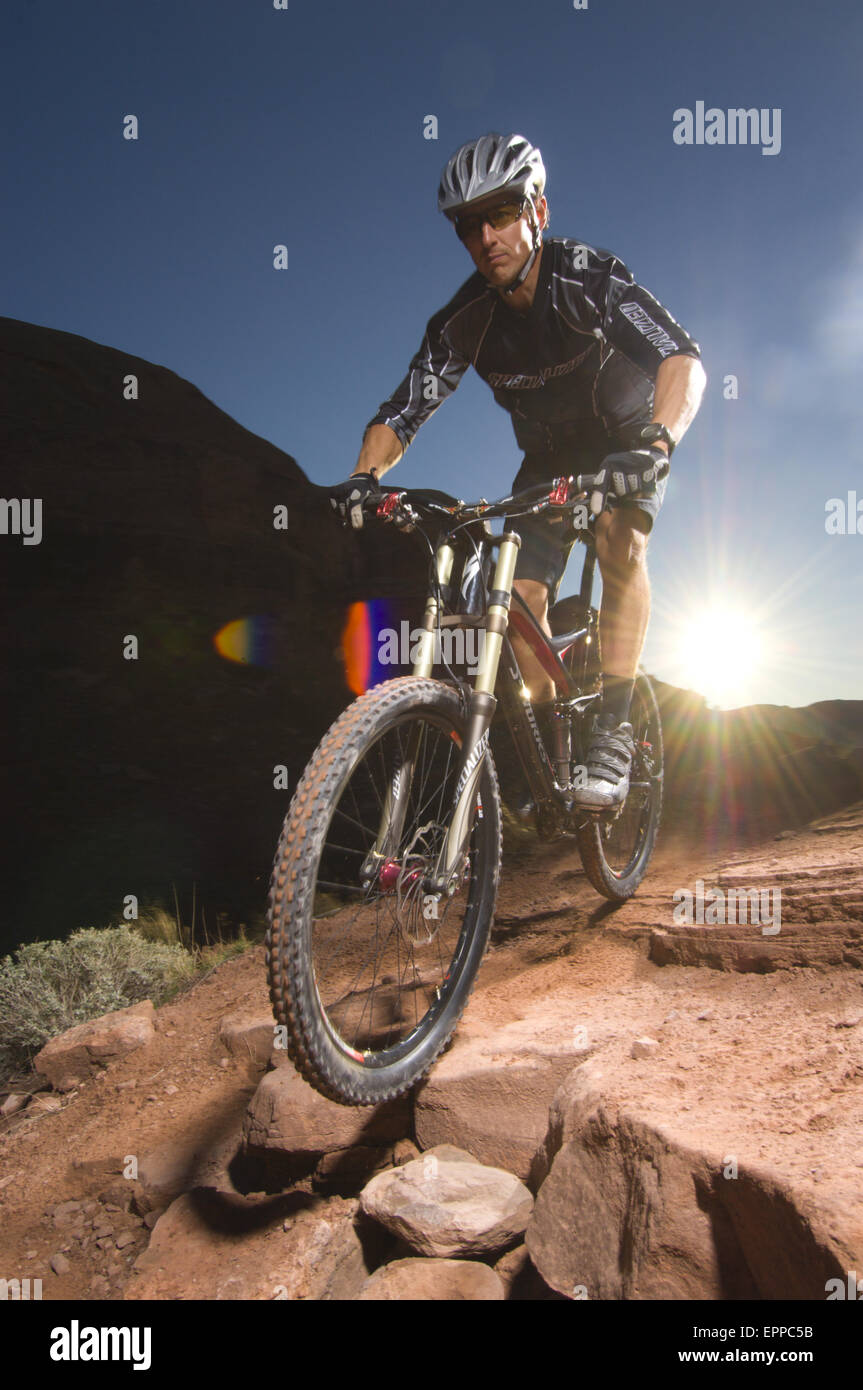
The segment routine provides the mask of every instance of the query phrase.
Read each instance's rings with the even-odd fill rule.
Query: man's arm
[[[701,363],[696,357],[682,355],[672,355],[663,360],[658,369],[655,381],[653,421],[664,424],[677,445],[698,411],[706,383],[706,375]],[[667,453],[667,446],[659,440],[656,445]]]
[[[410,362],[407,374],[388,401],[384,402],[366,428],[354,473],[374,471],[379,478],[399,461],[422,425],[457,387],[471,361],[473,340],[485,329],[490,310],[486,291],[478,276],[471,276],[460,288],[451,301],[428,321],[422,343]]]
[[[652,294],[635,281],[629,268],[611,253],[581,246],[580,250],[588,252],[588,264],[573,269],[573,277],[564,282],[582,291],[583,301],[580,306],[576,297],[576,310],[588,321],[593,314],[595,333],[598,329],[612,346],[654,381],[653,422],[664,424],[677,444],[689,427],[699,407],[706,382],[698,345]],[[667,452],[667,447],[660,440],[656,446]]]
[[[401,441],[392,429],[384,424],[372,424],[366,430],[358,460],[353,474],[374,471],[378,479],[402,458],[404,451]]]

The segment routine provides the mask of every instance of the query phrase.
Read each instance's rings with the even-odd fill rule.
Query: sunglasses
[[[483,213],[457,217],[454,224],[457,235],[462,242],[481,234],[482,228],[486,222],[495,230],[500,230],[513,224],[522,216],[527,199],[521,199],[501,203]]]

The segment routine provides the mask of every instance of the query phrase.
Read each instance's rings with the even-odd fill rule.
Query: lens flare
[[[349,689],[356,695],[360,695],[373,686],[404,672],[390,665],[382,664],[379,658],[382,635],[396,627],[397,619],[393,605],[385,600],[371,600],[366,602],[355,602],[349,606],[342,634],[341,646],[345,677]]]
[[[273,665],[273,619],[266,615],[252,615],[229,622],[213,636],[215,650],[225,659],[241,664],[269,667]]]

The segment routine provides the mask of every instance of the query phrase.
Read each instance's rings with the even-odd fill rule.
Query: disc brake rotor
[[[395,885],[397,922],[409,946],[426,946],[433,942],[445,917],[451,898],[442,898],[440,894],[425,894],[423,883],[435,867],[446,833],[446,827],[432,821],[419,828],[406,848]]]

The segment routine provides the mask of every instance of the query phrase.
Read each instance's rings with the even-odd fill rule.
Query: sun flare
[[[676,647],[676,682],[704,695],[710,703],[727,706],[749,702],[767,658],[767,636],[757,621],[741,607],[717,604],[706,607],[684,619]]]

